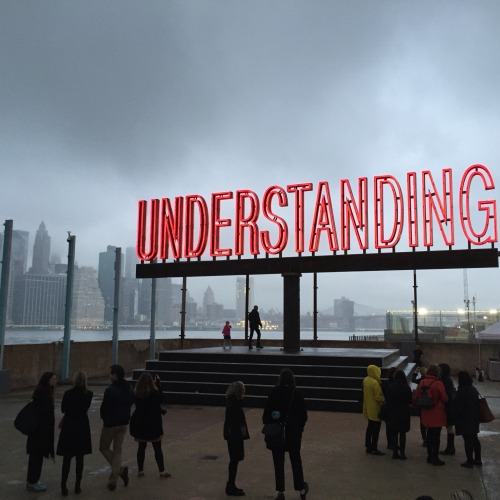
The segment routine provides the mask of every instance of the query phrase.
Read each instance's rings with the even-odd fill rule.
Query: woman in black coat
[[[34,392],[32,397],[37,413],[37,417],[38,424],[36,429],[28,435],[27,444],[27,453],[29,456],[27,475],[27,490],[31,491],[42,492],[47,490],[46,486],[39,481],[41,474],[44,457],[54,459],[54,426],[55,422],[54,409],[54,390],[57,382],[57,378],[54,372],[45,372],[42,376]]]
[[[455,446],[454,442],[455,436],[453,424],[453,402],[456,391],[451,375],[451,370],[449,365],[445,363],[439,363],[440,373],[440,378],[444,385],[446,393],[448,397],[448,401],[445,405],[445,409],[447,418],[447,422],[446,426],[447,432],[447,444],[445,449],[438,452],[442,455],[455,455]]]
[[[240,381],[235,381],[229,387],[226,393],[226,407],[223,434],[224,438],[227,442],[229,455],[228,478],[225,490],[227,496],[241,496],[245,495],[244,491],[236,486],[236,478],[238,465],[239,461],[244,460],[244,440],[249,438],[248,429],[244,412],[242,406],[242,401],[245,391],[245,385]]]
[[[135,408],[130,421],[130,433],[138,443],[137,457],[138,471],[138,477],[144,477],[144,470],[145,451],[148,443],[152,443],[155,458],[160,474],[160,478],[168,478],[172,475],[165,470],[163,453],[161,443],[163,432],[163,427],[162,418],[164,411],[161,406],[163,399],[163,395],[161,390],[159,377],[156,374],[154,380],[150,373],[144,372],[139,378],[135,388]]]
[[[407,380],[405,373],[401,370],[397,370],[392,381],[387,385],[385,393],[387,408],[387,414],[388,416],[386,424],[390,437],[390,441],[393,446],[393,459],[400,459],[405,460],[406,434],[410,429],[411,416],[412,392]]]
[[[482,465],[481,456],[481,445],[478,438],[480,424],[479,407],[479,394],[477,390],[473,385],[471,375],[465,371],[460,371],[458,375],[458,389],[455,396],[454,403],[454,413],[456,434],[463,437],[466,456],[466,462],[460,464],[467,468],[471,468],[475,465]]]
[[[300,498],[304,500],[309,490],[308,483],[304,481],[304,477],[300,452],[303,431],[308,418],[303,396],[296,387],[294,375],[290,369],[283,369],[280,373],[278,385],[273,388],[265,407],[262,419],[264,424],[277,423],[285,423],[286,445],[277,448],[266,446],[272,451],[277,495],[274,500],[284,500],[285,482],[284,472],[285,452],[288,451],[292,468],[294,483],[294,489],[300,492]]]
[[[61,404],[61,410],[64,415],[60,425],[61,429],[57,447],[57,455],[63,456],[61,484],[61,491],[63,496],[68,496],[67,481],[71,465],[71,461],[73,456],[75,457],[76,469],[75,494],[81,493],[81,484],[84,462],[84,455],[92,453],[91,435],[88,415],[87,412],[91,404],[93,392],[87,389],[87,380],[86,375],[80,371],[74,375],[74,384],[73,388],[66,391],[63,396]]]

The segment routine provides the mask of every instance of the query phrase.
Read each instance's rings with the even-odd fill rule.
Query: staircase
[[[414,363],[408,363],[407,357],[400,355],[399,350],[389,349],[306,348],[295,354],[288,354],[275,347],[250,351],[245,347],[234,347],[223,351],[222,347],[165,351],[159,353],[159,360],[148,360],[144,370],[134,370],[132,380],[134,384],[143,371],[159,374],[166,404],[175,404],[209,406],[225,406],[225,393],[230,383],[239,379],[246,385],[245,406],[262,408],[272,387],[277,384],[281,368],[290,368],[295,374],[297,386],[303,394],[309,410],[348,412],[362,412],[362,382],[366,374],[366,367],[372,363],[382,368],[382,379],[389,368],[394,366],[404,370],[409,378],[414,367]]]

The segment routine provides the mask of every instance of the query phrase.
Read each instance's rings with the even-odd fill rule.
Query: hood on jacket
[[[380,382],[381,378],[381,370],[378,366],[374,365],[369,365],[367,368],[367,375],[372,378],[373,378],[379,382]]]

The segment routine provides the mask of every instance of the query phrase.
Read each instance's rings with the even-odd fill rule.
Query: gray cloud
[[[261,194],[268,185],[328,180],[335,190],[339,179],[390,173],[399,176],[410,170],[453,168],[460,172],[471,163],[484,163],[496,174],[500,106],[498,98],[500,36],[497,29],[500,7],[497,2],[466,3],[462,2],[260,1],[63,1],[37,2],[6,0],[0,5],[0,165],[2,189],[0,217],[14,219],[15,227],[34,232],[43,218],[58,250],[64,257],[66,229],[77,235],[77,261],[96,266],[98,253],[108,245],[133,246],[137,199],[198,193],[208,197],[212,191],[249,188]],[[390,308],[410,302],[411,277],[395,272],[382,278],[363,275],[321,278],[330,287],[321,300],[328,308],[336,296],[346,295],[361,303]],[[442,309],[462,304],[461,271],[422,276],[422,298]],[[471,286],[490,308],[500,301],[494,286],[498,270],[470,272]],[[278,303],[280,278],[260,290],[265,303]]]

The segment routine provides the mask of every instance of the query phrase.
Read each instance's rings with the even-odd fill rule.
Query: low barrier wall
[[[8,372],[10,381],[10,389],[32,387],[36,385],[42,373],[46,371],[61,373],[63,345],[62,341],[48,344],[36,344],[6,345],[4,353],[4,371]],[[449,364],[452,370],[452,375],[456,375],[460,369],[474,373],[477,366],[486,372],[489,359],[498,359],[500,347],[500,343],[490,344],[456,344],[431,342],[433,343],[419,343],[424,353],[423,360],[424,366],[444,362]],[[78,370],[86,372],[89,379],[106,377],[112,362],[112,341],[101,341],[99,342],[72,342],[70,346],[70,362],[69,375]],[[308,340],[301,342],[302,347],[386,349],[399,349],[412,360],[413,342],[335,341],[320,340],[316,342]],[[149,358],[149,340],[124,340],[119,342],[118,351],[118,363],[122,365],[128,374],[134,369],[142,369]],[[191,338],[183,340],[183,349],[222,346],[222,341],[215,339],[196,339]],[[180,339],[162,339],[156,341],[156,352],[181,348]],[[262,340],[265,346],[282,346],[281,340]],[[246,345],[244,339],[234,339],[233,346]]]

